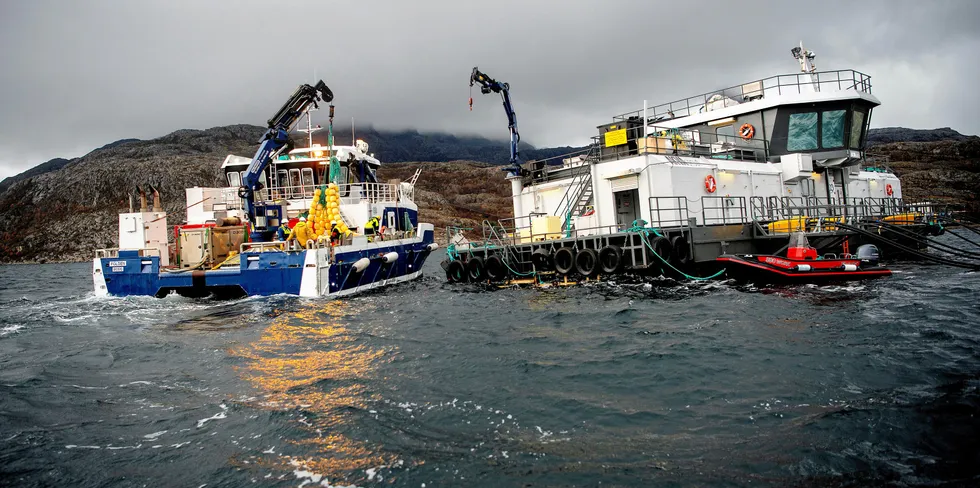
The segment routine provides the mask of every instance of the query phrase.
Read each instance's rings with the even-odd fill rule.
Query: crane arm
[[[300,85],[290,98],[268,122],[268,129],[259,141],[260,146],[256,152],[242,180],[242,185],[239,189],[239,195],[245,202],[245,207],[249,220],[255,225],[255,209],[254,192],[261,189],[261,177],[267,165],[289,146],[288,132],[291,127],[310,106],[317,107],[317,101],[329,102],[333,101],[333,93],[322,80],[313,86],[306,84]]]
[[[519,157],[519,148],[520,136],[518,130],[516,114],[513,108],[509,93],[510,88],[508,83],[498,82],[479,70],[477,67],[474,67],[470,77],[470,85],[479,84],[481,93],[488,94],[492,92],[501,94],[503,104],[508,120],[508,127],[510,134],[510,159],[508,168],[506,170],[512,175],[521,175],[521,161]]]

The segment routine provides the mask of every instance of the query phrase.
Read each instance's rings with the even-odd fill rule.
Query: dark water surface
[[[423,280],[340,302],[275,296],[222,302],[167,298],[93,299],[89,264],[0,267],[0,485],[9,486],[495,486],[755,486],[980,485],[980,274],[924,265],[903,265],[892,278],[853,286],[756,289],[729,284],[607,283],[564,289],[484,289],[446,284],[434,258]]]

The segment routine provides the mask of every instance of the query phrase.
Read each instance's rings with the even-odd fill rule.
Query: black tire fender
[[[563,275],[567,275],[571,273],[575,266],[575,250],[570,247],[562,247],[555,252],[554,257],[554,267],[557,272]]]
[[[539,248],[532,253],[531,258],[534,266],[537,271],[551,271],[554,267],[554,258],[548,250],[544,248]]]
[[[461,282],[467,282],[468,274],[466,270],[466,266],[460,260],[454,260],[449,262],[446,268],[446,276],[448,281],[452,283]]]
[[[607,245],[599,250],[598,255],[599,268],[602,273],[607,274],[617,273],[621,268],[623,264],[623,253],[621,248],[614,245]]]
[[[689,243],[684,235],[677,235],[670,239],[673,256],[672,257],[675,262],[682,265],[688,265],[692,260]]]
[[[595,275],[599,268],[598,253],[592,249],[587,248],[578,252],[575,257],[575,270],[581,275],[585,277],[591,277]]]
[[[487,258],[484,263],[484,268],[487,278],[491,281],[504,281],[508,276],[508,271],[501,257],[495,254],[488,257]]]
[[[650,242],[650,246],[657,255],[661,257],[664,261],[668,261],[671,257],[672,249],[670,241],[665,237],[661,236],[657,236]],[[657,262],[660,263],[659,259]]]
[[[478,282],[486,280],[486,272],[483,259],[479,257],[471,257],[467,262],[466,268],[469,280],[473,282]]]

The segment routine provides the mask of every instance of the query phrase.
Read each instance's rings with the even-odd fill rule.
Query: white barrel
[[[353,268],[357,273],[362,272],[369,266],[370,262],[370,258],[362,258],[358,260],[353,264]]]
[[[395,262],[398,258],[399,257],[397,252],[390,252],[382,256],[382,260],[384,263],[389,264]]]
[[[437,243],[431,243],[426,246],[426,249],[431,252],[432,251],[436,250],[439,246]]]
[[[811,266],[806,264],[800,264],[795,267],[796,272],[797,271],[809,271],[811,270]]]
[[[841,268],[845,271],[857,271],[858,267],[856,265],[852,264],[844,264]]]

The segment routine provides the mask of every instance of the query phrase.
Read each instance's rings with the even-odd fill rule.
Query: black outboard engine
[[[856,257],[864,263],[872,265],[877,265],[880,258],[880,253],[878,248],[873,244],[864,244],[859,246],[856,253]]]

